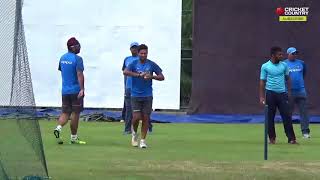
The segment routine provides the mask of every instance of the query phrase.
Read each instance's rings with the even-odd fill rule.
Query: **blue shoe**
[[[151,126],[148,130],[148,133],[151,134],[153,133],[153,128]]]
[[[130,131],[125,131],[124,130],[123,135],[129,135],[133,133]]]

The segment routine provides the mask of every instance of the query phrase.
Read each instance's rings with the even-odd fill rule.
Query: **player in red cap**
[[[80,113],[83,109],[84,87],[84,76],[83,72],[84,70],[83,59],[77,55],[80,51],[81,47],[79,42],[76,38],[72,37],[67,42],[68,52],[60,58],[59,67],[59,71],[61,71],[62,81],[62,113],[59,118],[57,127],[54,130],[54,134],[57,140],[57,144],[63,144],[63,140],[61,139],[61,135],[62,127],[67,123],[70,118],[71,120],[70,126],[71,132],[71,144],[86,144],[86,142],[79,140],[77,133]]]

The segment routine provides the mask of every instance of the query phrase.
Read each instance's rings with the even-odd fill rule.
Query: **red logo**
[[[281,7],[277,7],[279,8],[276,8],[276,14],[280,16],[283,15],[284,15],[285,10]]]

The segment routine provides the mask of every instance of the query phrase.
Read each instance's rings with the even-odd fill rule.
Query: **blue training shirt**
[[[77,71],[84,71],[84,67],[82,58],[74,53],[68,52],[61,57],[59,63],[59,68],[57,68],[61,71],[62,81],[62,93],[63,95],[68,94],[76,94],[80,92],[80,85],[78,81]]]
[[[306,67],[304,61],[297,59],[291,61],[287,59],[287,60],[283,61],[288,65],[290,79],[291,81],[291,92],[293,96],[306,96],[306,92],[304,82],[304,78],[306,71]]]
[[[140,77],[132,77],[132,83],[131,96],[134,97],[148,97],[153,96],[152,89],[152,79],[150,80],[145,80],[144,78]],[[152,74],[154,73],[159,74],[163,71],[162,70],[156,63],[152,61],[147,59],[143,64],[139,61],[141,60],[136,60],[130,64],[127,68],[130,71],[138,73],[147,72]]]
[[[134,61],[139,59],[139,56],[129,56],[125,58],[124,61],[122,69],[123,70],[129,66],[133,61],[134,63]],[[125,76],[125,88],[127,89],[131,89],[132,87],[132,77],[128,76]]]
[[[289,70],[286,63],[285,63],[281,61],[277,64],[272,63],[270,59],[269,61],[265,63],[261,66],[261,70],[260,79],[266,81],[266,89],[269,90],[279,93],[287,92],[286,91],[286,83],[285,76],[288,75],[289,75]]]

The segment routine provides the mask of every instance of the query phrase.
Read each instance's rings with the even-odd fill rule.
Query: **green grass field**
[[[296,132],[300,145],[288,145],[281,124],[277,125],[278,140],[276,145],[269,146],[269,161],[263,161],[263,124],[257,124],[155,124],[154,133],[148,137],[147,142],[149,147],[145,149],[130,147],[131,136],[122,135],[123,123],[80,122],[79,134],[82,139],[87,141],[87,145],[73,145],[66,143],[62,145],[56,145],[52,132],[56,122],[40,121],[49,174],[54,180],[90,180],[123,179],[133,180],[156,179],[202,179],[233,180],[297,179],[320,179],[320,155],[319,151],[320,137],[319,125],[311,125],[312,139],[302,139],[298,125],[295,125]],[[65,126],[62,135],[67,142],[70,137],[69,126]]]

